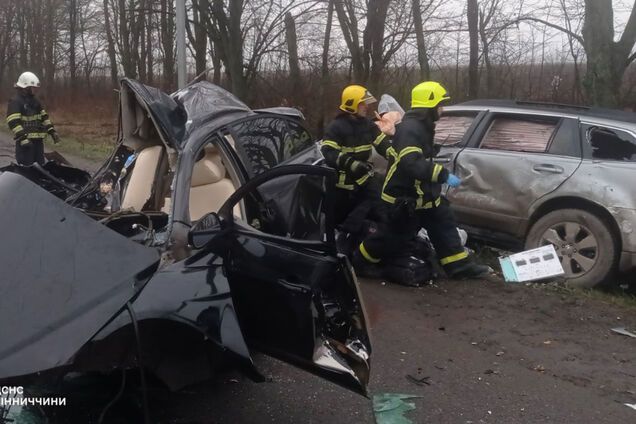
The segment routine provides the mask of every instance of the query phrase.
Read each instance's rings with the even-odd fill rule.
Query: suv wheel
[[[551,244],[555,247],[570,286],[590,288],[605,282],[611,277],[614,270],[617,257],[617,244],[607,224],[595,215],[585,211],[576,209],[563,209],[551,212],[539,219],[531,228],[526,239],[525,248],[530,249]]]

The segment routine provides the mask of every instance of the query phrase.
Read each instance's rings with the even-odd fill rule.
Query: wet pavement
[[[636,412],[623,404],[636,402],[636,340],[610,333],[610,327],[621,326],[636,329],[636,309],[624,309],[592,299],[573,297],[540,288],[507,285],[498,281],[441,281],[437,286],[415,289],[384,285],[377,281],[363,281],[362,288],[372,327],[373,346],[371,394],[400,393],[421,396],[412,400],[417,408],[407,416],[415,423],[636,423]],[[224,373],[216,381],[189,388],[179,393],[159,392],[153,396],[153,410],[160,423],[374,423],[371,401],[299,370],[263,356],[257,356],[256,363],[272,381],[258,384],[235,372]]]

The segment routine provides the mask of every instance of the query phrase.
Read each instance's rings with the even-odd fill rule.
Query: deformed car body
[[[302,127],[300,112],[285,108],[253,111],[225,90],[206,82],[195,83],[171,95],[127,78],[121,82],[119,144],[114,154],[89,182],[78,189],[76,177],[56,168],[53,181],[67,190],[48,191],[39,186],[42,171],[22,172],[7,168],[0,175],[0,234],[4,235],[0,254],[3,276],[0,285],[0,381],[4,384],[59,377],[70,371],[110,370],[140,363],[174,389],[209,377],[210,356],[219,352],[236,360],[257,377],[250,352],[257,349],[366,395],[371,349],[364,309],[353,269],[335,249],[331,194],[334,178],[332,170],[312,165],[320,156],[310,134]],[[134,345],[141,351],[135,361]],[[103,191],[105,179],[109,181],[108,191]]]
[[[505,248],[533,248],[541,245],[554,244],[570,284],[588,288],[610,280],[616,270],[628,271],[636,267],[636,189],[631,180],[636,168],[636,113],[564,105],[498,100],[476,100],[445,108],[443,116],[437,127],[436,142],[442,146],[435,160],[449,167],[462,178],[462,186],[445,192],[458,219],[471,236]]]

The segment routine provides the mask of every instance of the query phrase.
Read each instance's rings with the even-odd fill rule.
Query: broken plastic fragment
[[[611,331],[618,334],[634,338],[636,338],[636,334],[633,333],[627,330],[623,327],[615,327],[617,328],[612,328]]]
[[[415,404],[411,402],[403,402],[408,399],[418,398],[421,396],[402,394],[382,393],[384,394],[374,395],[373,400],[373,407],[376,423],[377,424],[412,424],[412,421],[404,416],[407,412],[415,410]]]

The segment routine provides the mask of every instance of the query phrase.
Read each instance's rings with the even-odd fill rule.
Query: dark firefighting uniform
[[[17,95],[9,101],[6,120],[9,127],[13,132],[16,145],[16,160],[19,164],[26,165],[30,165],[37,161],[40,165],[45,163],[43,141],[48,134],[52,135],[56,132],[47,113],[34,95],[24,90],[19,90]]]
[[[372,204],[376,202],[380,194],[382,179],[371,172],[356,177],[352,175],[351,167],[354,161],[368,162],[371,157],[373,149],[386,158],[392,152],[390,140],[370,119],[356,115],[342,112],[329,125],[326,130],[321,149],[327,165],[337,170],[338,174],[335,207],[335,224],[342,231],[352,233],[359,231],[364,219],[371,208]]]
[[[396,252],[403,251],[404,245],[414,238],[421,227],[425,228],[441,263],[449,271],[458,265],[464,264],[468,257],[457,231],[456,222],[446,200],[441,197],[442,184],[448,179],[449,172],[440,165],[433,162],[434,150],[434,132],[435,124],[429,109],[414,109],[406,113],[402,121],[397,127],[393,142],[394,155],[390,158],[387,174],[382,188],[380,214],[383,222],[378,231],[366,239],[359,247],[361,255],[370,263],[376,263]]]

